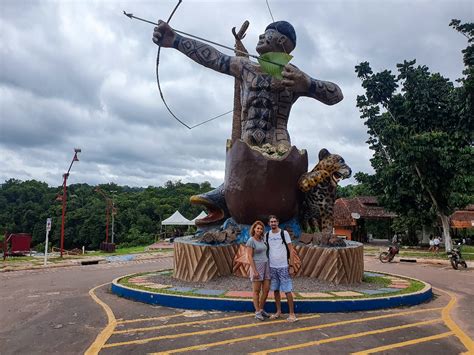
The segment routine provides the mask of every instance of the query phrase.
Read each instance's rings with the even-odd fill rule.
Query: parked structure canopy
[[[183,217],[179,211],[175,211],[170,217],[166,219],[161,222],[162,225],[195,225],[194,221],[187,220],[184,216]]]
[[[193,224],[197,221],[195,220],[201,219],[207,217],[207,214],[203,211],[201,211],[201,213],[193,219],[192,220]]]

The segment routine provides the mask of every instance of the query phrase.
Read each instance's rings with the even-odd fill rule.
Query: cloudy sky
[[[0,182],[10,178],[45,181],[52,186],[60,185],[74,153],[74,147],[81,147],[80,162],[74,164],[69,182],[95,184],[112,182],[134,186],[161,185],[168,180],[191,182],[210,181],[215,187],[224,180],[225,145],[231,131],[231,115],[191,130],[179,125],[166,111],[156,88],[155,65],[157,47],[151,41],[154,26],[124,17],[123,10],[151,20],[166,19],[176,3],[170,0],[150,1],[52,1],[0,0]],[[465,38],[447,26],[453,17],[465,22],[473,20],[474,10],[471,0],[342,0],[286,1],[268,0],[275,20],[287,20],[294,25],[299,39],[292,62],[314,78],[332,81],[340,86],[346,98],[336,106],[326,106],[312,99],[302,98],[293,107],[288,127],[294,146],[307,149],[311,168],[316,161],[318,151],[324,147],[343,156],[354,171],[371,172],[366,130],[355,106],[356,95],[363,93],[353,67],[362,61],[369,61],[374,70],[395,69],[395,63],[412,58],[453,80],[460,77],[463,68],[460,51],[467,46]],[[164,49],[161,56],[160,75],[164,94],[173,111],[189,125],[195,124],[233,108],[233,79],[201,67],[174,50]],[[231,28],[249,20],[250,26],[243,44],[253,53],[258,36],[272,20],[264,0],[240,1],[214,1],[184,0],[171,22],[174,28],[232,46]]]

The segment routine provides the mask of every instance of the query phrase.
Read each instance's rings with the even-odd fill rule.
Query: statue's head
[[[295,48],[296,44],[296,33],[293,26],[289,22],[285,21],[279,21],[272,23],[267,26],[264,33],[259,36],[259,41],[257,44],[256,50],[260,55],[269,52],[282,52],[289,53]]]

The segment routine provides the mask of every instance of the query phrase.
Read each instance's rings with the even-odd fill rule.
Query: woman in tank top
[[[265,312],[264,307],[269,292],[270,282],[270,273],[267,252],[267,247],[263,239],[264,237],[264,224],[260,220],[253,223],[250,229],[250,237],[246,243],[247,249],[247,256],[250,266],[250,280],[252,281],[253,295],[253,302],[255,309],[255,318],[262,321],[270,316]]]

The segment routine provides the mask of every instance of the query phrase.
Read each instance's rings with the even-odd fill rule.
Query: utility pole
[[[108,244],[109,242],[109,238],[108,240],[109,232],[108,234],[109,228],[109,215],[111,208],[112,210],[112,244],[113,242],[113,223],[114,219],[113,214],[113,209],[112,205],[111,200],[99,187],[96,187],[95,190],[97,192],[103,196],[105,200],[106,204],[106,236],[105,243]]]
[[[43,265],[45,266],[47,265],[48,249],[48,245],[49,241],[48,239],[49,233],[51,229],[51,218],[47,218],[46,225],[46,229],[45,244],[44,261]]]
[[[81,152],[81,148],[74,148],[75,153],[68,170],[64,175],[63,173],[63,183],[62,206],[62,212],[61,227],[60,250],[60,255],[61,259],[63,257],[64,243],[64,238],[65,218],[66,212],[67,190],[67,181],[72,166],[75,161],[79,161],[77,154]]]
[[[112,209],[111,214],[112,212],[112,231],[111,242],[113,245],[114,241],[114,222],[115,210],[114,199],[116,191],[111,191],[112,195]]]

